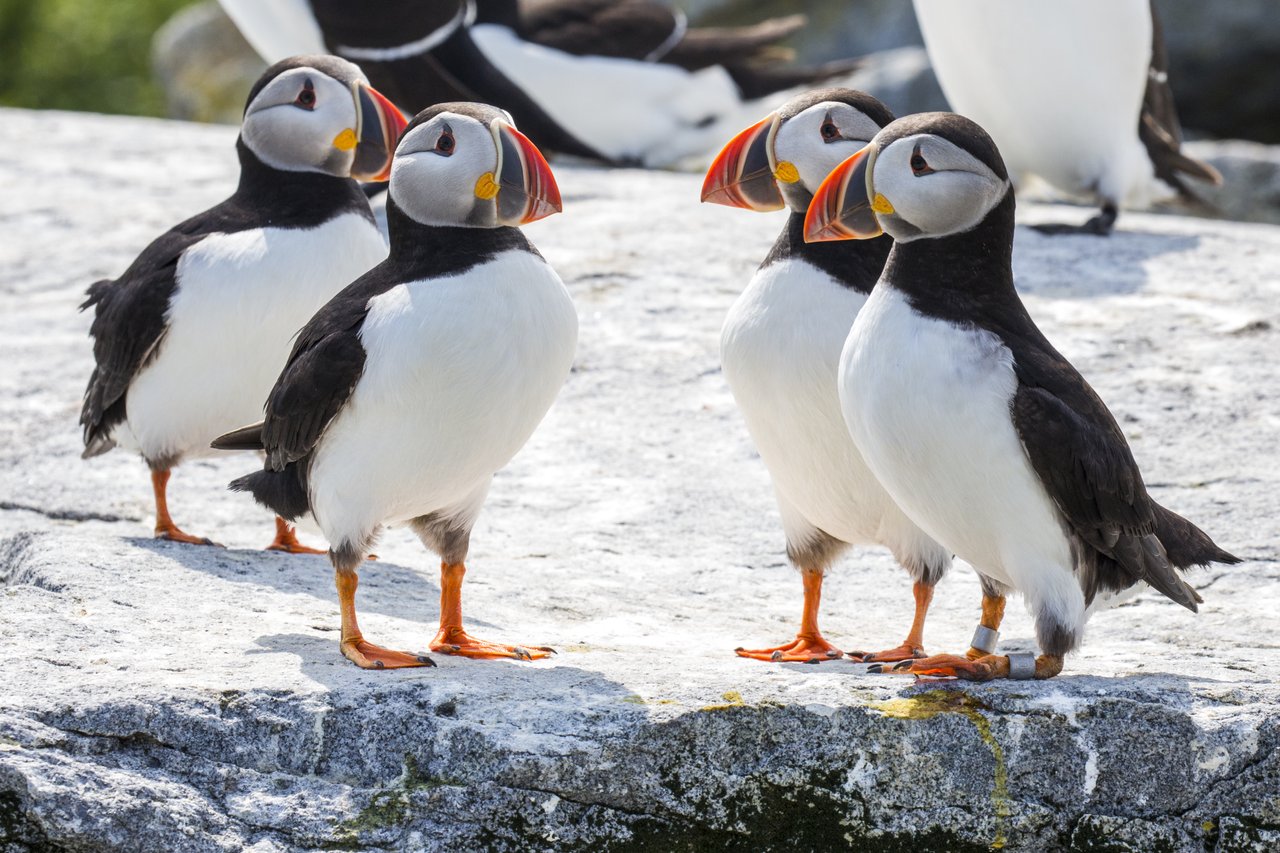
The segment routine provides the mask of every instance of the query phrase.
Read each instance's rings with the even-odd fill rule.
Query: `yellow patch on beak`
[[[893,214],[895,210],[892,204],[884,195],[877,193],[871,205],[872,210],[878,213],[886,215]]]
[[[489,200],[495,197],[498,193],[499,187],[495,180],[493,173],[487,172],[477,180],[474,191],[475,195],[479,198],[485,200]]]
[[[773,174],[776,180],[786,183],[796,183],[800,178],[797,168],[790,161],[780,161]]]
[[[335,148],[344,152],[352,150],[358,145],[358,138],[356,132],[350,128],[345,129],[334,138],[332,143]]]

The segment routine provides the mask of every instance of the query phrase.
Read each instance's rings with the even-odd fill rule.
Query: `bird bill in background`
[[[837,166],[820,185],[807,211],[804,226],[804,239],[808,243],[852,239],[870,239],[881,235],[883,231],[876,214],[892,214],[895,210],[888,199],[874,191],[871,180],[876,154],[873,146],[868,145]]]

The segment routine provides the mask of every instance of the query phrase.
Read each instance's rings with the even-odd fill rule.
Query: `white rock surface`
[[[771,665],[734,658],[733,647],[779,642],[795,632],[801,586],[787,563],[769,484],[717,367],[720,321],[772,240],[779,220],[697,204],[697,176],[557,168],[567,211],[528,230],[568,283],[582,315],[580,353],[563,395],[526,449],[499,475],[474,537],[465,600],[468,622],[482,637],[555,645],[562,654],[546,663],[471,662],[436,655],[439,669],[361,672],[338,656],[336,600],[326,559],[265,554],[271,517],[224,484],[257,464],[249,455],[184,466],[175,474],[170,502],[180,525],[228,544],[220,551],[151,541],[150,489],[143,464],[121,452],[83,463],[75,421],[90,362],[86,317],[74,309],[89,282],[117,274],[160,230],[226,195],[235,179],[234,130],[155,121],[0,110],[0,555],[0,850],[597,849],[984,849],[999,840],[1009,849],[1274,849],[1280,838],[1280,694],[1275,615],[1280,611],[1280,382],[1280,228],[1126,213],[1114,238],[1017,236],[1017,278],[1035,318],[1113,407],[1158,499],[1196,521],[1247,562],[1193,575],[1206,600],[1198,617],[1151,593],[1096,618],[1063,675],[1048,683],[918,685],[850,663]],[[366,635],[392,646],[422,648],[438,614],[436,563],[405,530],[394,530],[363,575],[359,599]],[[830,574],[823,607],[827,636],[848,647],[896,645],[910,621],[909,583],[883,551],[858,551]],[[936,652],[965,649],[977,614],[978,584],[963,565],[940,585],[925,639]],[[1031,621],[1016,605],[1005,622],[1005,648],[1031,648]],[[1083,218],[1081,209],[1032,208],[1027,220]]]

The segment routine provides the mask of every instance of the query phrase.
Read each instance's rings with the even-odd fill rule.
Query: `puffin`
[[[1101,205],[1100,212],[1082,225],[1055,223],[1034,226],[1040,233],[1109,235],[1122,207],[1141,207],[1176,196],[1194,203],[1199,201],[1185,178],[1221,184],[1217,170],[1180,152],[1182,133],[1169,84],[1166,52],[1153,0],[1077,0],[1067,3],[1027,3],[1020,0],[973,0],[964,4],[943,0],[914,0],[916,13],[933,68],[952,109],[978,122],[992,134],[1017,182],[1033,173],[1064,194]]]
[[[508,0],[384,0],[373,17],[365,7],[342,0],[221,0],[223,7],[258,52],[268,61],[287,53],[323,49],[360,63],[389,98],[411,111],[452,99],[482,100],[508,109],[542,150],[613,165],[664,168],[705,165],[722,140],[748,120],[771,109],[759,99],[785,100],[779,91],[850,72],[857,62],[839,61],[808,69],[780,68],[775,61],[787,55],[776,43],[803,24],[802,17],[775,19],[750,28],[690,29],[684,16],[653,0],[560,0],[524,5]]]
[[[800,95],[732,139],[713,163],[703,185],[702,200],[757,211],[789,209],[787,220],[773,247],[725,319],[721,339],[722,369],[754,442],[771,475],[790,560],[800,573],[804,592],[801,626],[794,640],[768,649],[736,649],[739,656],[761,660],[819,662],[844,655],[822,636],[817,622],[824,573],[852,545],[881,545],[888,548],[914,581],[915,616],[904,643],[881,652],[849,652],[855,660],[888,662],[923,657],[923,626],[935,584],[949,568],[951,555],[906,516],[872,474],[853,443],[843,421],[836,384],[840,354],[854,320],[875,285],[892,244],[888,237],[860,242],[805,243],[803,235],[804,218],[814,192],[831,169],[868,143],[894,116],[882,102],[860,91],[827,87]]]
[[[1062,670],[1064,656],[1079,647],[1087,617],[1100,606],[1145,584],[1195,613],[1202,597],[1180,574],[1192,566],[1240,562],[1203,531],[1151,497],[1123,432],[1101,398],[1038,329],[1015,290],[1012,267],[1015,201],[1006,167],[994,140],[974,121],[952,113],[925,113],[896,120],[830,174],[816,192],[804,223],[806,241],[873,239],[886,232],[895,241],[879,280],[852,327],[840,359],[838,391],[848,431],[873,472],[902,509],[928,534],[975,568],[999,600],[984,602],[982,626],[997,631],[1007,591],[1021,592],[1033,616],[1040,653],[942,655],[896,664],[901,672],[972,680],[1050,678]]]
[[[392,147],[406,120],[351,62],[336,57],[315,55],[286,58],[267,69],[250,90],[236,147],[240,165],[239,185],[227,200],[172,227],[146,247],[120,277],[93,283],[80,310],[94,309],[90,332],[95,363],[84,396],[81,417],[86,460],[118,446],[139,453],[150,467],[156,512],[155,537],[184,543],[215,544],[207,538],[185,532],[171,519],[166,496],[171,470],[184,460],[209,455],[211,439],[260,415],[262,404],[289,352],[291,338],[310,316],[354,277],[382,260],[388,250],[356,179],[381,179],[390,167]],[[278,517],[271,549],[297,553],[315,552],[299,543],[292,527]]]
[[[539,150],[518,131],[509,113],[489,105],[461,102],[436,105],[415,116],[400,140],[391,166],[387,205],[390,251],[388,258],[339,292],[304,325],[267,400],[264,420],[216,439],[215,448],[262,450],[266,455],[265,467],[230,484],[289,520],[310,514],[328,538],[340,606],[342,654],[361,668],[395,668],[433,665],[426,655],[386,649],[363,639],[354,605],[359,568],[384,525],[407,525],[441,560],[440,620],[431,651],[473,658],[537,659],[551,654],[548,648],[495,643],[474,638],[462,626],[461,590],[470,535],[494,476],[527,441],[566,381],[576,349],[577,313],[564,284],[518,227],[561,211],[561,199],[555,179]]]

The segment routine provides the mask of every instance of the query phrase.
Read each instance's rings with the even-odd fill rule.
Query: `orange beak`
[[[375,89],[361,82],[355,82],[352,86],[358,117],[357,142],[351,174],[352,178],[363,181],[375,182],[388,180],[396,144],[408,122],[402,113],[391,102]]]
[[[873,145],[868,145],[844,161],[831,172],[819,187],[807,211],[804,226],[804,238],[807,243],[852,239],[870,239],[883,233],[873,208],[874,193],[869,182],[870,168],[874,161]]]
[[[562,203],[559,189],[549,165],[537,147],[526,137],[514,128],[496,119],[491,126],[498,150],[498,166],[496,172],[496,189],[497,219],[502,225],[524,225],[562,211]]]
[[[702,201],[759,211],[771,211],[784,208],[785,201],[775,179],[771,153],[771,148],[778,124],[776,116],[772,115],[736,135],[723,149],[711,165],[704,180],[701,196]]]

